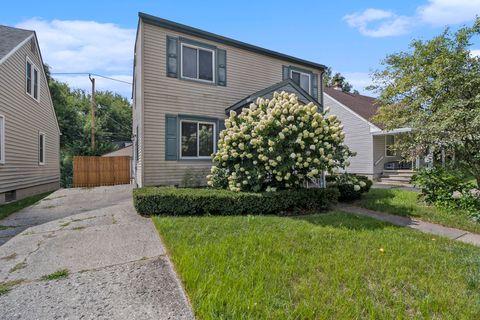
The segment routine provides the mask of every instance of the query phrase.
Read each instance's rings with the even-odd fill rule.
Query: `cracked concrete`
[[[24,281],[8,293],[0,296],[0,313],[3,319],[192,319],[193,315],[188,301],[176,276],[155,228],[151,220],[138,215],[133,208],[130,185],[104,188],[59,190],[29,209],[23,210],[7,222],[11,225],[24,225],[44,223],[25,229],[0,247],[0,282],[19,280]],[[68,269],[71,275],[66,279],[43,282],[40,277],[62,269]],[[55,210],[43,217],[44,210]],[[54,204],[54,208],[44,209]]]

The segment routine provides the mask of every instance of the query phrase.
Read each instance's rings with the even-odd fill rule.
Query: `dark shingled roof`
[[[342,104],[356,113],[367,121],[372,122],[371,118],[375,115],[379,107],[376,103],[376,99],[372,97],[356,94],[349,93],[338,90],[331,87],[324,87],[324,93],[325,93]],[[380,124],[373,123],[378,126]]]
[[[0,25],[0,60],[8,54],[19,44],[27,38],[34,33],[33,31],[15,28],[7,26]]]

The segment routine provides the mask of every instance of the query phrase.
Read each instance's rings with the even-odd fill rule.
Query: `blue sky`
[[[180,1],[87,1],[9,1],[3,4],[0,13],[0,24],[36,29],[45,62],[51,66],[53,72],[93,72],[131,81],[134,36],[140,11],[274,50],[324,64],[341,73],[360,91],[369,94],[363,88],[369,84],[369,73],[379,67],[380,62],[387,54],[407,49],[412,39],[428,39],[441,32],[446,24],[455,29],[464,24],[471,24],[476,14],[480,14],[480,0],[357,1],[351,0],[323,1]],[[97,83],[100,90],[110,89],[127,96],[131,90],[128,85],[99,79]],[[75,87],[88,88],[88,78],[84,76],[56,76]],[[475,43],[472,49],[480,49]]]

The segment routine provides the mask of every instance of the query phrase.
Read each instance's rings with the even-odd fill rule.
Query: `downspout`
[[[320,102],[322,109],[323,112],[324,108],[324,103],[323,90],[324,92],[323,83],[323,75],[325,72],[325,70],[323,70],[320,74]]]

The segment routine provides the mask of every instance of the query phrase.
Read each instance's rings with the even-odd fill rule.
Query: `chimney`
[[[334,80],[334,89],[336,90],[343,91],[343,82],[344,78],[342,77],[336,77]]]

